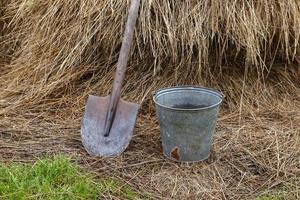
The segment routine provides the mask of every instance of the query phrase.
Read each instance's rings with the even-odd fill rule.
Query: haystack
[[[45,153],[55,153],[63,151],[80,158],[85,166],[92,168],[101,176],[113,176],[128,181],[139,193],[148,192],[156,198],[199,199],[250,199],[265,193],[282,192],[291,198],[299,196],[299,163],[297,158],[300,154],[300,115],[300,81],[298,72],[300,50],[299,46],[300,30],[300,2],[292,0],[262,0],[258,1],[214,0],[175,1],[167,0],[156,0],[142,1],[130,62],[122,92],[124,98],[143,103],[138,120],[134,140],[126,153],[118,159],[106,160],[89,158],[82,148],[79,135],[80,121],[87,94],[107,95],[110,91],[128,9],[129,1],[63,0],[44,1],[32,0],[8,0],[3,7],[1,19],[5,21],[6,27],[1,37],[1,45],[6,47],[2,54],[9,62],[0,68],[0,116],[3,117],[0,123],[0,129],[5,131],[1,154],[3,160],[11,159],[26,160]],[[220,89],[226,96],[216,133],[213,156],[210,161],[197,165],[185,165],[175,164],[164,159],[159,148],[159,133],[150,93],[157,88],[181,84],[195,84]]]
[[[299,54],[300,20],[300,3],[296,1],[268,0],[260,1],[192,1],[188,2],[180,1],[158,1],[143,1],[137,26],[132,56],[128,74],[131,79],[125,87],[124,94],[134,93],[135,98],[141,100],[148,89],[166,85],[189,83],[216,87],[226,91],[229,100],[234,101],[241,95],[242,81],[238,79],[234,82],[230,81],[235,73],[240,77],[247,74],[261,81],[271,72],[276,60],[288,65],[288,71],[293,71],[291,64]],[[39,103],[53,94],[57,97],[66,95],[66,91],[71,92],[90,89],[91,85],[99,87],[91,89],[100,93],[107,93],[118,54],[124,27],[128,5],[128,1],[59,1],[13,1],[7,5],[7,18],[11,18],[9,38],[5,41],[19,45],[14,48],[13,59],[8,67],[15,69],[6,75],[10,83],[5,93],[9,92],[24,93],[23,102]]]

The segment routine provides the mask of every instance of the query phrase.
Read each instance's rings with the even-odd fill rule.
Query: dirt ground
[[[15,161],[27,162],[35,160],[42,155],[64,153],[71,156],[89,170],[96,172],[99,177],[115,177],[130,184],[135,191],[142,195],[146,194],[154,199],[253,199],[267,195],[273,195],[274,198],[299,199],[300,191],[300,108],[298,99],[288,98],[282,101],[273,103],[273,110],[268,107],[253,108],[250,114],[239,115],[239,111],[231,111],[222,107],[215,133],[211,157],[203,162],[192,164],[181,164],[169,160],[163,156],[158,123],[153,111],[147,113],[144,106],[139,114],[133,138],[128,148],[120,157],[108,159],[104,158],[94,158],[88,155],[82,146],[80,134],[80,125],[83,109],[77,112],[71,112],[68,106],[58,112],[46,112],[42,113],[32,110],[25,110],[19,113],[12,114],[2,117],[0,124],[0,132],[1,136],[0,145],[0,157],[2,162]]]

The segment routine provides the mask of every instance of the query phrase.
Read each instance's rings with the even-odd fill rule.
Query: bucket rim
[[[218,106],[222,103],[225,97],[225,95],[221,92],[215,89],[206,87],[191,85],[185,85],[181,86],[173,86],[162,88],[152,93],[153,97],[153,100],[155,104],[163,108],[172,110],[177,111],[197,111],[210,109]],[[159,93],[175,90],[180,90],[178,89],[189,90],[193,90],[197,89],[200,90],[205,91],[214,95],[218,96],[220,99],[220,101],[218,103],[205,107],[189,109],[175,108],[173,108],[169,106],[164,105],[160,103],[156,100],[158,94],[161,94]]]

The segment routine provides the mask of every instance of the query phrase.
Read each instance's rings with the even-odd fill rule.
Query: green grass
[[[283,200],[284,198],[282,196],[278,195],[279,196],[275,195],[265,195],[260,197],[259,197],[255,200]]]
[[[262,194],[255,199],[258,200],[298,200],[300,195],[300,191],[299,188],[300,184],[300,180],[299,177],[294,177],[290,179],[289,182],[284,182],[276,187],[270,190],[263,191],[263,194]]]
[[[111,195],[120,197],[124,199],[135,199],[137,196],[133,189],[127,185],[121,184],[119,181],[111,179],[103,180],[97,180],[90,174],[85,172],[77,165],[73,163],[67,158],[64,156],[55,156],[53,159],[47,158],[37,161],[34,165],[16,164],[10,164],[8,165],[0,164],[0,199],[11,199],[15,200],[24,199],[62,200],[84,199],[97,199],[104,195]]]

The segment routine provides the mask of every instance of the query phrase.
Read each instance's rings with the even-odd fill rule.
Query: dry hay
[[[16,44],[13,37],[11,37],[12,35],[10,34],[11,28],[9,28],[9,23],[12,17],[6,12],[8,12],[7,5],[12,1],[10,0],[1,0],[0,3],[0,77],[9,69],[6,65],[11,61],[13,52],[14,52],[16,45]]]
[[[187,83],[200,84],[211,86],[227,91],[231,102],[240,100],[236,97],[241,96],[241,84],[239,81],[232,89],[233,83],[229,80],[224,83],[224,75],[227,71],[230,77],[236,72],[256,77],[261,81],[269,74],[274,62],[278,60],[288,64],[287,73],[294,73],[295,69],[291,65],[299,53],[300,19],[300,3],[296,1],[271,0],[257,1],[178,1],[143,1],[137,28],[132,58],[128,74],[133,81],[123,87],[126,92],[135,90],[134,95],[140,101],[151,84],[155,82],[154,87],[166,85]],[[17,105],[28,104],[39,104],[53,94],[57,98],[65,95],[70,92],[86,90],[94,86],[99,86],[105,81],[106,86],[92,90],[105,94],[109,91],[107,81],[111,81],[111,75],[117,58],[128,5],[128,1],[59,1],[30,1],[20,0],[10,2],[7,6],[7,18],[11,18],[9,37],[5,41],[14,47],[13,60],[7,67],[12,69],[5,77],[8,86],[1,96],[8,96],[21,93],[25,95]],[[232,67],[233,63],[240,67]]]
[[[157,199],[173,198],[178,199],[251,199],[269,191],[288,193],[287,199],[299,199],[300,113],[300,83],[297,62],[299,55],[300,13],[300,2],[291,0],[234,1],[215,0],[181,1],[143,1],[135,37],[133,51],[122,93],[124,98],[143,103],[139,116],[133,140],[125,153],[117,159],[97,159],[87,156],[82,147],[79,134],[80,122],[87,95],[93,93],[103,96],[109,93],[122,36],[128,1],[98,1],[64,0],[45,1],[9,0],[5,5],[4,16],[0,19],[6,19],[7,30],[0,41],[8,47],[10,51],[3,51],[10,60],[9,64],[0,67],[0,123],[1,143],[0,154],[3,161],[13,160],[26,161],[47,153],[66,152],[102,176],[112,176],[127,181],[140,193],[148,192]],[[182,84],[198,84],[220,89],[226,94],[216,133],[212,157],[204,163],[189,165],[172,163],[163,157],[159,139],[159,132],[150,95],[153,90],[161,87]]]
[[[4,21],[3,17],[5,14],[5,10],[4,3],[6,2],[1,1],[0,4],[0,44],[2,44],[3,44],[4,28]],[[3,45],[1,45],[0,50],[0,67],[3,63],[2,60],[3,60],[5,56],[4,49],[2,46]]]

